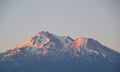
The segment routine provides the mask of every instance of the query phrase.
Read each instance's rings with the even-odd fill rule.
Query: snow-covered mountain
[[[120,71],[119,66],[120,68],[120,54],[101,44],[97,41],[93,39],[89,38],[78,38],[75,40],[68,36],[58,36],[48,32],[42,31],[38,33],[30,39],[20,44],[15,47],[11,48],[5,52],[0,54],[0,72],[6,72],[4,71],[11,72],[24,72],[28,71],[33,72],[52,72],[50,71],[59,72],[80,72],[80,71],[87,72],[91,71],[94,72],[104,71],[105,72],[118,72]],[[59,70],[56,70],[57,68]],[[99,71],[96,70],[98,69]],[[55,67],[56,69],[54,69]],[[35,67],[32,67],[33,66]]]

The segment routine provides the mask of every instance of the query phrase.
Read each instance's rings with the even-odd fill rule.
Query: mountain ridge
[[[42,67],[44,65],[51,68],[51,65],[53,65],[52,69],[49,70],[52,71],[53,71],[54,67],[59,70],[59,69],[64,67],[64,66],[68,66],[68,68],[66,67],[65,71],[63,69],[63,72],[66,72],[66,70],[71,72],[80,72],[80,71],[89,72],[89,67],[91,71],[96,72],[97,70],[94,71],[94,67],[98,66],[97,69],[101,71],[101,68],[99,67],[104,67],[108,66],[107,69],[102,68],[104,72],[105,69],[108,72],[114,72],[114,70],[118,70],[115,72],[119,72],[120,71],[118,67],[120,66],[120,62],[119,64],[120,58],[120,53],[118,53],[107,47],[101,44],[96,40],[89,38],[80,38],[80,37],[76,39],[75,40],[68,36],[59,36],[48,32],[42,31],[40,32],[39,32],[30,39],[20,44],[13,48],[12,48],[1,54],[0,55],[0,70],[2,69],[4,70],[3,72],[5,72],[6,70],[3,69],[6,68],[8,69],[7,70],[7,72],[11,71],[12,72],[16,71],[19,72],[20,69],[23,69],[21,72],[24,72],[24,65],[28,67],[27,70],[28,71],[29,69],[34,72],[39,72],[39,69],[40,70],[44,70]],[[30,67],[33,65],[38,69],[38,71],[34,71],[34,69]],[[84,68],[83,69],[79,68],[85,65],[87,67],[88,71]],[[45,70],[49,69],[50,68],[45,68]],[[44,72],[49,72],[49,71],[41,71]],[[70,66],[69,68],[69,65],[73,65],[74,66]],[[59,66],[61,67],[57,67],[57,64]],[[39,67],[36,67],[37,65],[41,67]],[[71,70],[71,69],[75,69],[72,71]],[[77,68],[72,68],[75,67]],[[92,66],[93,68],[91,68]],[[78,71],[76,71],[77,69]],[[77,66],[79,67],[76,67]]]

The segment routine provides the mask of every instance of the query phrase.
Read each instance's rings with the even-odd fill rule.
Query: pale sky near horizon
[[[27,40],[33,36],[38,32],[42,31],[42,30],[50,32],[61,36],[68,35],[74,39],[78,37],[87,37],[92,38],[97,40],[102,44],[116,51],[120,52],[120,27],[120,1],[118,0],[0,0],[0,52],[7,50]]]

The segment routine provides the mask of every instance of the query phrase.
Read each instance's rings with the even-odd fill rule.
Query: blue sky
[[[0,51],[3,51],[13,47],[18,44],[25,41],[33,36],[38,32],[44,30],[44,31],[48,31],[55,34],[62,36],[64,35],[68,35],[75,39],[75,38],[80,37],[86,37],[93,38],[97,40],[104,45],[113,49],[119,52],[120,52],[120,34],[119,30],[120,24],[120,1],[118,0],[10,0],[0,0],[0,46]]]

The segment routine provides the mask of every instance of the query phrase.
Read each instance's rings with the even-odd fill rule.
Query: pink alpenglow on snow
[[[73,48],[79,48],[80,46],[84,41],[84,39],[82,38],[78,38],[74,41],[73,41],[70,47]]]

